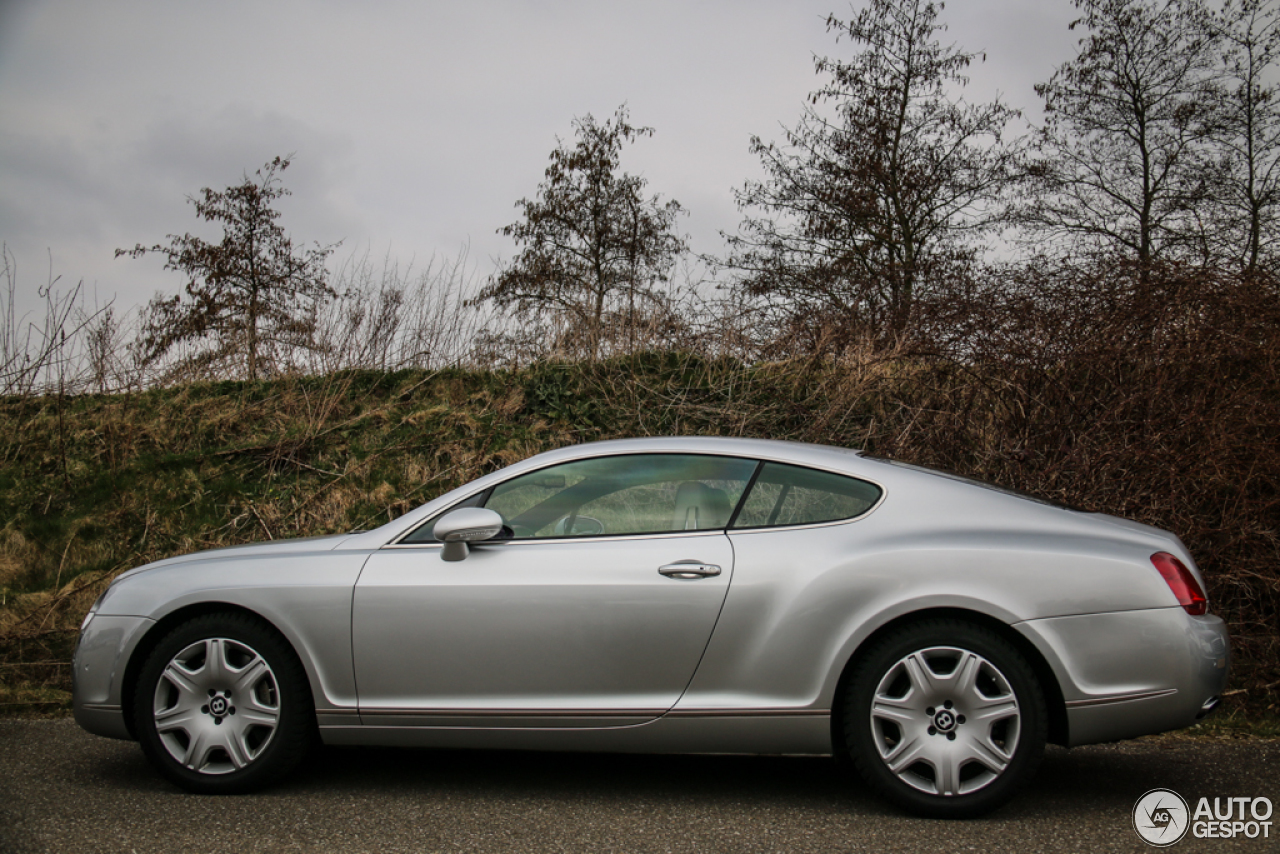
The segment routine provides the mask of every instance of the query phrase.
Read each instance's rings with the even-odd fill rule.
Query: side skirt
[[[364,725],[321,725],[320,732],[325,744],[346,745],[607,752],[675,753],[831,754],[830,711],[757,710],[728,712],[724,710],[689,710],[670,713],[656,720],[641,724],[586,727],[551,727],[535,724],[509,727],[427,726],[380,726],[375,716],[363,717]]]

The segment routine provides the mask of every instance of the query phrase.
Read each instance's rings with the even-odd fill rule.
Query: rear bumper
[[[1177,607],[1042,619],[1016,625],[1038,648],[1056,674],[1065,704],[1068,727],[1068,744],[1073,746],[1141,736],[1191,726],[1213,709],[1225,686],[1230,662],[1230,643],[1224,622],[1217,616],[1192,617]]]

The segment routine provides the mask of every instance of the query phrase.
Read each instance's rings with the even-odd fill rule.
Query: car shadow
[[[366,798],[387,794],[409,799],[576,802],[605,806],[612,804],[672,804],[705,809],[797,808],[811,812],[892,816],[903,814],[874,795],[849,764],[818,756],[656,755],[323,746],[315,750],[292,775],[255,796],[272,800]],[[1067,749],[1050,746],[1032,783],[1010,803],[989,816],[990,820],[1060,819],[1065,815],[1128,810],[1142,793],[1156,786],[1191,792],[1230,784],[1214,766],[1198,761],[1199,747],[1190,739],[1171,746],[1149,743]],[[85,783],[124,790],[191,797],[155,774],[135,746],[98,756]]]
[[[453,750],[325,747],[315,752],[286,784],[291,787],[337,791],[386,787],[401,790],[472,792],[488,796],[517,798],[533,795],[566,799],[608,796],[631,799],[673,797],[683,801],[696,800],[843,802],[857,786],[845,769],[828,757],[794,756],[617,754],[486,750]]]

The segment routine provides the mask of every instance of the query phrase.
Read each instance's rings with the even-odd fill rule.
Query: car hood
[[[274,556],[332,551],[353,535],[343,534],[279,540],[230,546],[194,552],[167,558],[129,570],[117,577],[117,581],[159,568],[229,556],[241,557],[258,556]]]

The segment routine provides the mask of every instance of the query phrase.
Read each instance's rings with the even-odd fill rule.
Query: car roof
[[[529,464],[537,460],[537,467],[561,461],[617,454],[644,453],[681,453],[721,454],[845,469],[854,458],[862,456],[862,451],[834,446],[768,439],[709,436],[667,436],[605,440],[578,444],[542,453],[528,459]]]

